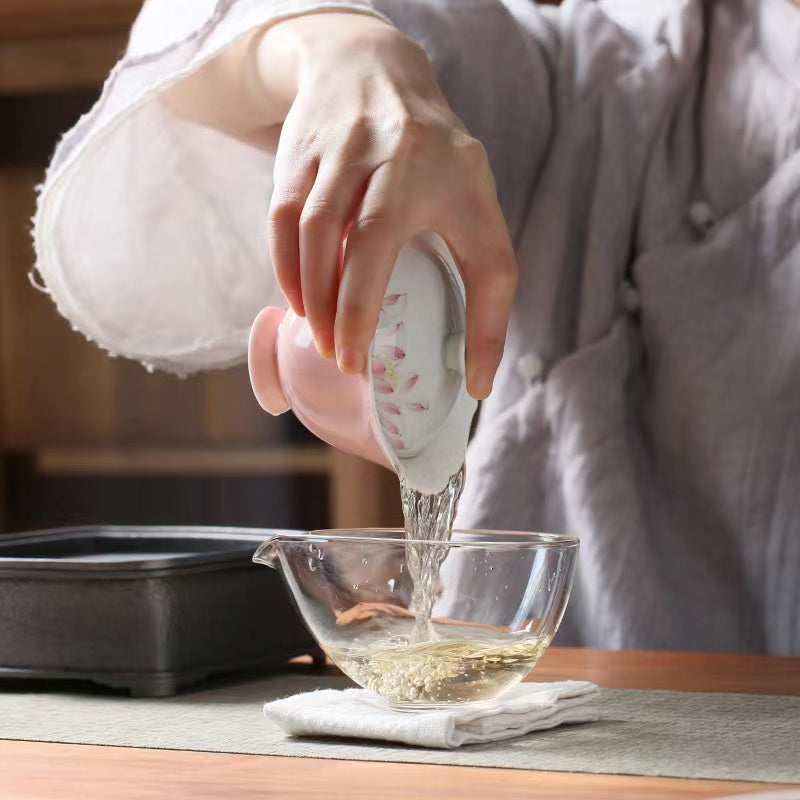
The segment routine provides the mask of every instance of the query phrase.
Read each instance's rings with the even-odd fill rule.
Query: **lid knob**
[[[464,377],[466,372],[465,351],[465,336],[461,333],[452,333],[445,339],[443,354],[443,360],[446,367]]]

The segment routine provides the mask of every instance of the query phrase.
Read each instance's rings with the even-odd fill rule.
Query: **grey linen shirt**
[[[539,7],[528,0],[374,0],[370,2],[197,1],[149,0],[99,106],[62,141],[41,194],[36,233],[40,271],[61,311],[89,336],[115,352],[182,372],[240,361],[250,321],[261,306],[277,301],[264,246],[263,221],[272,163],[268,156],[169,116],[157,93],[257,23],[314,8],[345,8],[380,14],[425,46],[448,100],[489,154],[522,274],[503,363],[468,456],[468,480],[458,519],[460,526],[567,532],[582,538],[576,586],[557,643],[604,647],[800,653],[800,8],[789,0],[569,1],[559,8]],[[111,251],[108,230],[126,243]]]

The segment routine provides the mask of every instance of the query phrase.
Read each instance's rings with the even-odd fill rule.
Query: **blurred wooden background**
[[[128,29],[140,5],[136,0],[0,0],[0,244],[0,531],[81,522],[147,522],[312,527],[398,524],[400,520],[398,483],[390,473],[334,451],[315,441],[290,415],[275,419],[261,412],[251,395],[245,367],[180,380],[163,374],[150,375],[137,364],[110,358],[70,329],[46,295],[34,290],[26,276],[33,262],[30,231],[35,191],[58,136],[91,106],[108,71],[124,49]]]

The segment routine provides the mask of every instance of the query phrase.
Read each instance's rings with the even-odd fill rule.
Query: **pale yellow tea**
[[[473,628],[469,632],[469,638],[440,640],[414,644],[404,637],[394,637],[388,641],[375,643],[364,649],[328,649],[328,653],[338,666],[364,686],[380,694],[392,704],[420,707],[465,703],[493,697],[521,681],[535,665],[549,645],[549,637],[527,636],[523,638],[491,632],[484,635]]]

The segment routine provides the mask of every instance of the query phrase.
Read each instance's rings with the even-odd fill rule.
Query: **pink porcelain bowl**
[[[354,375],[341,373],[334,359],[323,358],[316,349],[307,320],[290,311],[269,307],[260,312],[251,329],[248,358],[251,384],[259,404],[270,414],[279,415],[291,409],[302,423],[318,437],[334,447],[388,467],[392,466],[381,448],[373,420],[370,383],[366,374]]]

